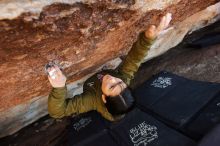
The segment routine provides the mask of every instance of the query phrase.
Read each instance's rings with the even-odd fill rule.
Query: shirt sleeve
[[[154,40],[147,39],[144,35],[144,33],[141,33],[139,36],[138,40],[134,43],[131,49],[128,53],[128,54],[125,58],[122,65],[119,68],[119,73],[121,74],[122,78],[128,86],[130,83],[130,82],[134,77],[134,75],[137,71],[143,61],[144,57],[147,55],[148,51],[152,45],[154,41]]]
[[[66,98],[67,92],[67,88],[65,87],[61,88],[53,88],[48,98],[48,111],[50,116],[56,118],[61,118],[65,116],[68,116],[72,114],[78,114],[86,112],[93,110],[95,110],[95,95],[93,91],[91,90],[86,90],[81,94],[77,95],[72,98]]]

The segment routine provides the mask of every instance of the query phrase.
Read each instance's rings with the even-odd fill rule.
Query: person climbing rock
[[[87,79],[83,86],[83,93],[76,96],[72,98],[66,98],[67,94],[66,81],[67,79],[57,65],[53,65],[46,70],[49,72],[48,78],[53,88],[49,95],[48,100],[48,111],[50,116],[56,118],[61,118],[65,116],[69,116],[73,114],[77,114],[84,113],[89,111],[94,110],[98,111],[103,117],[110,121],[115,121],[121,119],[132,107],[135,100],[134,99],[129,88],[130,83],[141,64],[148,51],[160,33],[168,27],[172,17],[171,13],[167,13],[166,15],[162,17],[158,26],[152,25],[144,32],[140,34],[138,39],[133,45],[131,49],[122,64],[118,69],[114,70],[104,70],[98,73]]]

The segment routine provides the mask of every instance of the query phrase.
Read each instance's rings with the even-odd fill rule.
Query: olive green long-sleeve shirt
[[[87,80],[86,81],[83,86],[83,93],[75,96],[72,98],[66,98],[67,93],[67,89],[66,87],[60,88],[53,88],[48,98],[48,111],[50,115],[51,116],[55,118],[61,118],[65,116],[68,116],[72,114],[78,114],[94,110],[98,111],[102,116],[108,120],[113,121],[117,120],[118,118],[111,115],[108,111],[101,97],[102,96],[101,83],[100,78],[106,74],[109,74],[116,77],[120,78],[129,86],[130,82],[133,78],[135,73],[136,73],[142,62],[153,42],[153,40],[146,39],[144,35],[144,33],[141,33],[138,39],[133,45],[131,49],[125,59],[123,63],[119,68],[118,71],[114,71],[108,70],[97,73],[91,77]]]

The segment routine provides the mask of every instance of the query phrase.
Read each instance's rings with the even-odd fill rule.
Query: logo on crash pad
[[[155,79],[151,85],[152,86],[159,88],[165,88],[172,85],[172,81],[170,80],[173,78],[165,77],[157,77],[159,78]]]
[[[91,117],[86,117],[88,118],[82,118],[77,122],[73,124],[74,129],[77,131],[78,131],[83,128],[87,126],[87,124],[88,126],[90,122],[91,124],[92,120]]]
[[[149,125],[145,123],[145,121],[136,126],[131,129],[130,130],[130,135],[129,135],[132,142],[133,142],[134,146],[138,146],[143,145],[145,146],[157,138],[158,138],[157,127],[155,126]]]

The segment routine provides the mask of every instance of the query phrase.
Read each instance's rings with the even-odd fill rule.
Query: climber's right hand
[[[52,87],[57,88],[65,87],[66,81],[66,76],[65,76],[57,65],[52,65],[54,66],[50,67],[47,69],[48,73],[48,77],[49,81],[52,86]]]
[[[162,17],[161,16],[160,22],[158,26],[152,25],[145,31],[145,36],[147,39],[151,39],[151,40],[155,39],[166,29],[167,29],[172,19],[172,15],[171,13],[167,13],[167,14]]]

